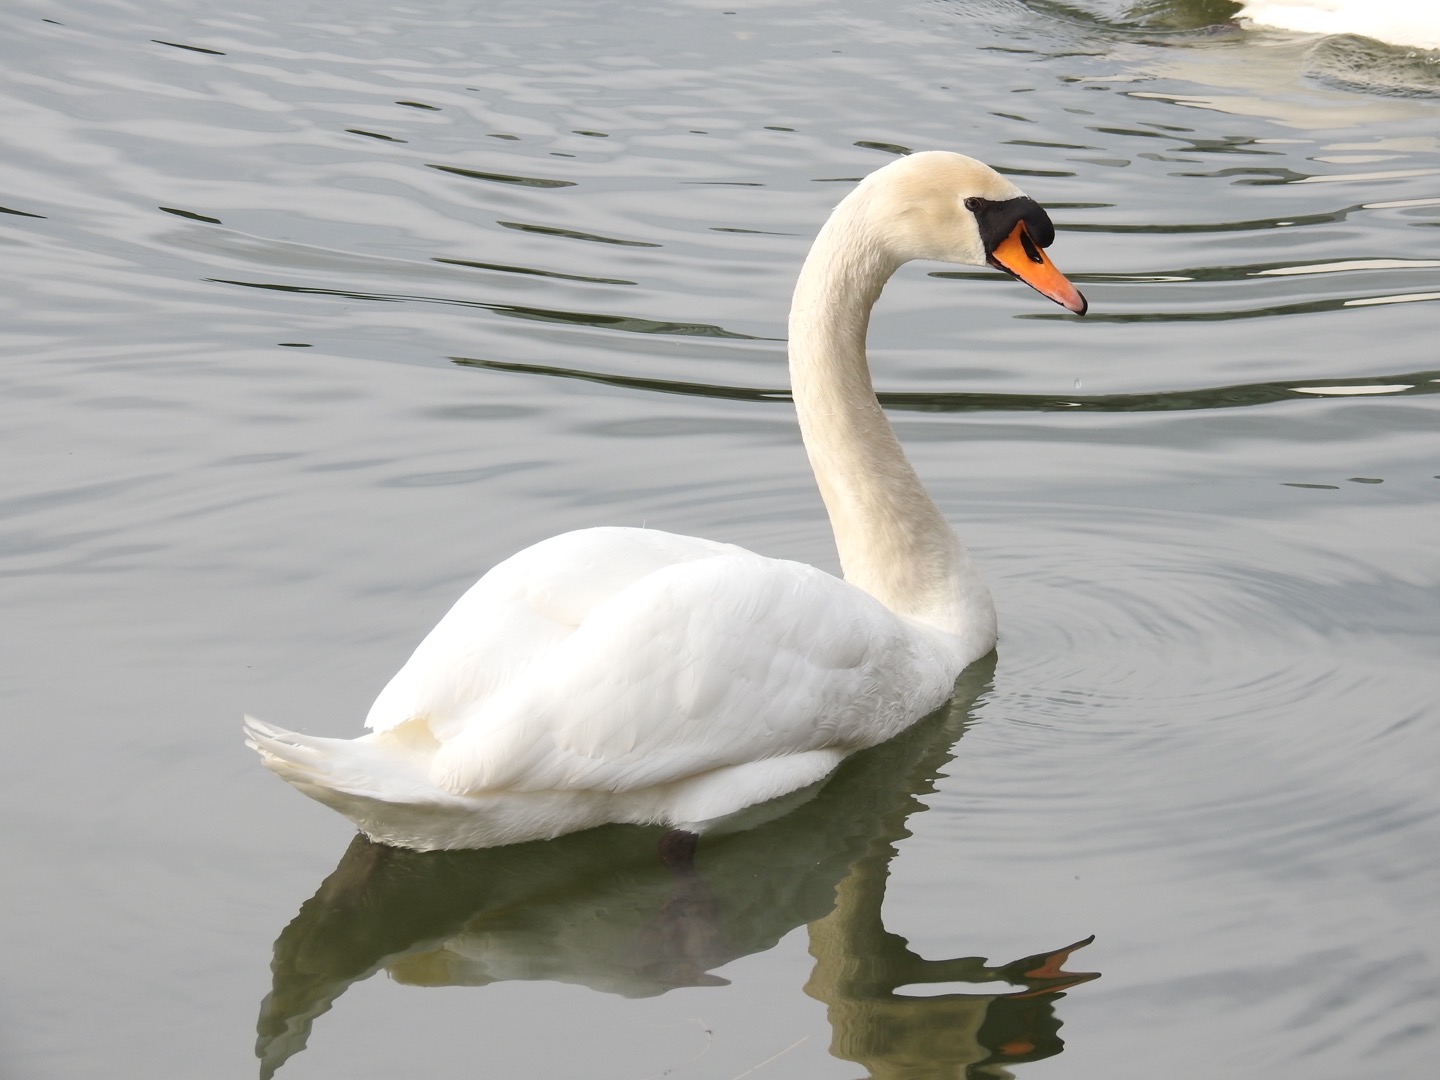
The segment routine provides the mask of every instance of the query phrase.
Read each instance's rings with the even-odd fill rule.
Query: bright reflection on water
[[[1437,573],[1440,68],[1436,55],[1234,26],[1222,0],[717,4],[139,5],[33,1],[0,12],[0,251],[7,270],[0,373],[0,575],[6,595],[5,924],[0,1076],[254,1075],[353,1078],[475,1071],[534,1077],[1203,1076],[1430,1075],[1437,1059],[1440,577]],[[371,699],[430,625],[483,569],[527,543],[568,528],[611,522],[697,533],[834,569],[833,551],[790,416],[783,365],[785,300],[810,237],[849,183],[899,152],[934,146],[983,156],[1050,208],[1059,230],[1052,254],[1093,304],[1077,321],[995,274],[911,266],[888,290],[871,329],[877,383],[913,460],[991,580],[1003,626],[996,658],[965,678],[950,711],[850,765],[764,826],[704,846],[689,877],[652,862],[653,832],[615,828],[505,851],[426,856],[376,849],[261,770],[238,738],[241,712],[320,734],[354,734]]]

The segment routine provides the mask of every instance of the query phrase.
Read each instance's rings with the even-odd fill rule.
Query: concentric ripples
[[[1330,881],[1330,902],[1345,907],[1345,865],[1363,865],[1380,874],[1405,833],[1434,836],[1440,828],[1432,798],[1407,763],[1436,759],[1434,744],[1419,722],[1433,708],[1424,687],[1396,680],[1396,661],[1406,650],[1407,613],[1384,611],[1390,602],[1420,610],[1428,603],[1379,566],[1321,546],[1302,523],[1271,529],[1269,534],[1212,517],[1118,507],[1098,519],[1094,508],[1014,506],[1006,520],[1017,545],[995,570],[996,593],[1006,614],[994,687],[961,745],[936,808],[950,824],[936,827],[941,835],[963,835],[965,846],[1043,864],[1056,857],[1157,858],[1185,877],[1257,875],[1289,892],[1317,874]],[[1419,891],[1402,887],[1397,903],[1419,904]],[[1337,618],[1337,599],[1349,596],[1350,616]]]
[[[1312,655],[1325,641],[1326,597],[1315,585],[1349,575],[1352,564],[1331,550],[1274,539],[1266,543],[1225,521],[1188,513],[1165,513],[1120,509],[1096,521],[1094,508],[1061,505],[1047,508],[1037,522],[1033,511],[1019,516],[1027,532],[1023,555],[1000,568],[1022,575],[1013,585],[1024,658],[1014,672],[1024,700],[1034,700],[1036,709],[1026,709],[1026,722],[1045,722],[1045,686],[1088,685],[1099,703],[1142,697],[1156,706],[1158,724],[1173,722],[1175,707],[1188,704],[1223,717],[1240,708],[1258,710],[1306,698],[1316,689],[1304,681],[1334,674],[1314,670]],[[1275,667],[1266,644],[1285,642],[1287,663],[1307,670],[1304,675]]]

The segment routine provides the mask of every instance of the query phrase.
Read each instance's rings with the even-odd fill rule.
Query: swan
[[[1359,35],[1393,45],[1431,50],[1440,49],[1440,5],[1422,0],[1245,0],[1235,17],[1254,24],[1307,33]]]
[[[864,350],[870,310],[897,267],[916,259],[996,267],[1081,316],[1088,302],[1043,254],[1055,233],[1046,211],[1000,174],[969,156],[933,150],[902,157],[868,175],[841,201],[819,233],[796,281],[789,324],[790,378],[802,438],[832,526],[845,579],[797,562],[767,558],[730,544],[646,529],[597,526],[546,539],[497,564],[459,599],[381,692],[365,720],[370,733],[352,740],[302,735],[246,717],[247,743],[269,768],[305,794],[343,813],[374,841],[419,850],[489,847],[552,837],[611,822],[667,826],[682,855],[706,829],[744,827],[758,806],[816,785],[850,753],[890,739],[949,699],[959,673],[996,644],[994,605],[965,548],[920,483],[876,400]]]

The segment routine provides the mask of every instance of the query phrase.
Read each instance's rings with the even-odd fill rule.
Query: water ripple
[[[316,730],[341,731],[450,601],[485,567],[540,536],[600,522],[674,528],[837,569],[784,388],[785,305],[810,235],[854,178],[913,148],[953,148],[990,160],[1055,214],[1058,263],[1088,290],[1095,315],[1077,322],[995,274],[903,272],[871,323],[877,382],[918,468],[973,547],[1000,609],[1002,641],[967,730],[900,849],[886,904],[910,941],[1021,955],[1044,926],[1097,932],[1108,976],[1064,1015],[1081,1072],[1160,1075],[1433,1072],[1437,967],[1425,938],[1438,886],[1436,473],[1437,123],[1437,64],[1354,42],[1249,33],[1208,0],[943,0],[717,7],[705,3],[249,5],[166,4],[0,5],[0,230],[8,263],[0,447],[11,466],[0,545],[13,657],[3,688],[13,722],[6,810],[46,824],[23,837],[19,897],[35,946],[6,957],[41,1009],[16,1022],[26,1060],[89,1076],[115,1070],[104,1051],[152,1031],[142,1069],[175,1076],[234,1038],[233,1009],[175,1011],[170,993],[134,993],[135,976],[211,994],[264,961],[245,918],[303,885],[338,827],[253,778],[225,719],[248,707],[313,713]],[[493,1034],[529,1076],[575,1075],[599,1059],[647,1076],[665,1070],[615,1017],[653,1032],[693,1017],[697,997],[674,994],[617,1014],[543,984],[483,994]],[[706,991],[713,1075],[753,1072],[767,1024],[822,1023],[794,1002],[810,964],[794,936],[725,970],[737,989]],[[361,1008],[336,1020],[310,1067],[335,1074],[373,1069]],[[471,1026],[457,1036],[388,1044],[401,1074],[473,1059]],[[376,985],[397,1031],[434,1010],[432,996]],[[822,1033],[786,1064],[796,1076],[834,1072]],[[232,909],[220,936],[154,914]],[[595,1038],[534,1039],[560,1013]],[[55,731],[80,736],[87,753],[55,754]],[[104,911],[147,913],[108,936]],[[175,956],[212,958],[199,984]]]
[[[880,401],[887,409],[932,413],[1073,411],[1111,413],[1190,411],[1239,408],[1325,397],[1350,397],[1384,395],[1415,396],[1440,393],[1440,369],[1410,373],[1326,379],[1323,386],[1309,380],[1281,381],[1171,391],[1098,395],[1052,395],[963,392],[879,392]],[[470,357],[452,357],[452,362],[466,367],[531,374],[660,393],[708,398],[757,401],[790,401],[788,389],[730,386],[630,376],[537,364],[524,364]]]

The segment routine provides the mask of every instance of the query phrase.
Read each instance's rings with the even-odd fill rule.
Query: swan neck
[[[964,549],[909,463],[875,395],[864,346],[871,312],[883,288],[903,260],[892,254],[865,212],[862,188],[843,201],[819,234],[797,282],[789,327],[791,384],[802,436],[831,522],[845,578],[903,616],[969,640],[963,650],[974,660],[994,644],[994,608]]]

